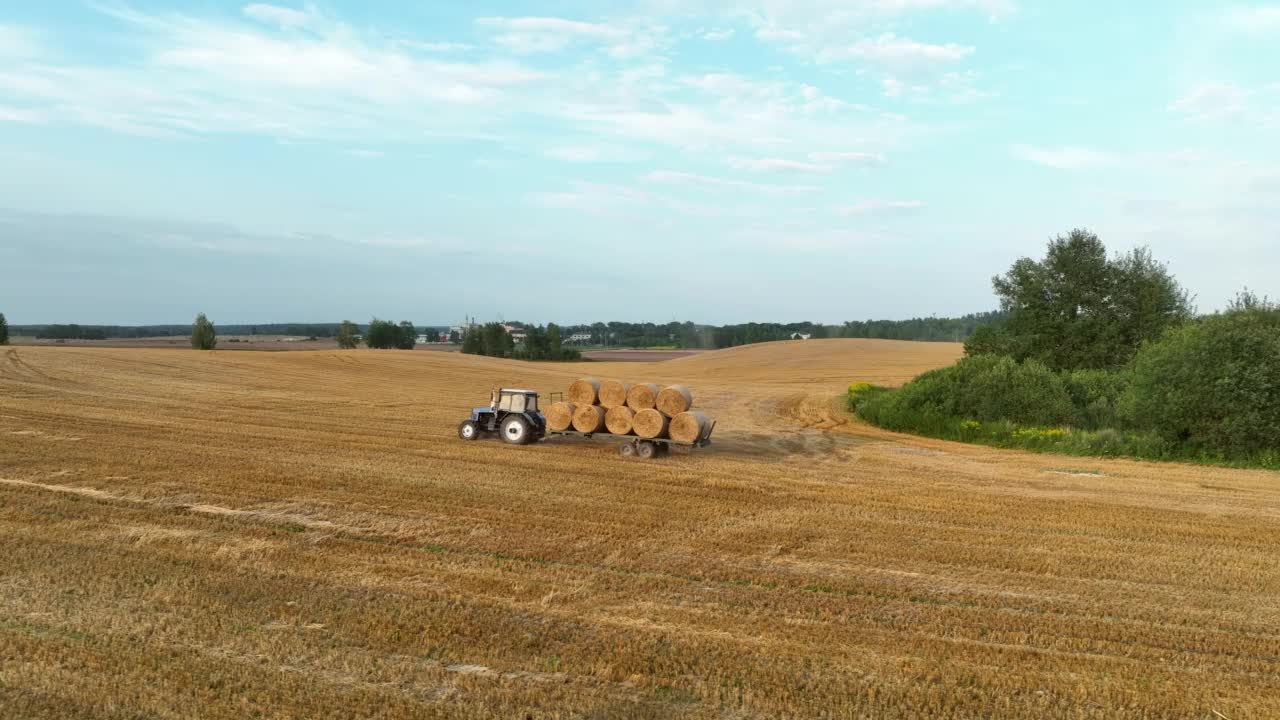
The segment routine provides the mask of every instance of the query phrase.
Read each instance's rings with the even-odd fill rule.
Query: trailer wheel
[[[636,456],[636,445],[632,442],[625,442],[619,446],[619,454],[625,458],[630,458]]]
[[[458,428],[458,435],[460,439],[467,441],[473,441],[479,438],[480,434],[479,424],[472,420],[466,420],[461,423]]]
[[[656,444],[648,442],[641,442],[636,451],[639,457],[644,460],[649,460],[655,457],[658,452]]]
[[[500,427],[500,433],[505,443],[521,445],[528,444],[532,439],[532,433],[529,425],[524,418],[512,415],[506,418],[502,423]]]

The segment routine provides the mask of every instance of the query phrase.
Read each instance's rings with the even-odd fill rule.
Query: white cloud
[[[1206,121],[1238,118],[1246,114],[1256,93],[1251,90],[1230,83],[1211,83],[1198,86],[1170,103],[1167,109],[1171,112],[1188,116],[1197,120]]]
[[[735,29],[731,28],[726,28],[722,29],[699,29],[696,36],[706,41],[715,42],[731,39],[735,34]]]
[[[558,52],[576,43],[592,43],[606,46],[609,55],[619,59],[629,59],[652,53],[664,44],[665,28],[645,28],[571,20],[554,17],[520,17],[516,18],[488,17],[477,20],[478,24],[498,32],[493,39],[495,43],[517,54],[528,54]]]
[[[881,154],[847,151],[819,151],[809,153],[808,158],[816,163],[862,166],[866,167],[873,166],[882,166],[886,164],[886,158]]]
[[[400,45],[409,49],[432,53],[445,53],[462,52],[472,49],[471,45],[465,43],[449,42],[400,41]]]
[[[29,123],[34,123],[39,121],[43,116],[39,113],[29,109],[4,105],[0,105],[0,122]]]
[[[415,53],[395,39],[328,21],[312,23],[306,34],[283,32],[246,23],[230,23],[173,14],[153,15],[133,10],[103,9],[104,13],[125,24],[127,51],[138,59],[131,62],[93,66],[68,63],[55,53],[37,50],[33,57],[0,64],[0,93],[57,121],[82,123],[141,135],[170,136],[195,133],[248,132],[282,136],[345,136],[375,132],[422,137],[433,135],[481,135],[488,116],[467,111],[468,107],[500,105],[511,91],[537,82],[545,76],[539,71],[509,61],[449,62]],[[257,17],[292,18],[255,5]]]
[[[924,202],[919,201],[913,201],[871,199],[858,202],[838,209],[841,214],[856,216],[879,214],[886,214],[910,212],[925,208]]]
[[[678,171],[654,171],[645,175],[643,179],[650,182],[667,184],[688,185],[718,189],[746,190],[771,195],[796,195],[817,193],[819,189],[812,186],[789,186],[771,185],[732,180]]]
[[[1012,150],[1015,156],[1032,163],[1052,168],[1070,170],[1089,169],[1114,165],[1121,161],[1118,156],[1104,151],[1078,146],[1065,146],[1048,148],[1025,145],[1015,145]]]
[[[826,174],[832,172],[835,168],[831,165],[798,161],[780,158],[735,158],[728,159],[728,164],[736,169],[741,169],[755,171],[792,172]]]
[[[547,157],[565,162],[576,163],[624,162],[634,162],[644,159],[645,154],[626,148],[613,145],[563,145],[549,148],[542,153]]]
[[[952,44],[930,44],[899,37],[892,33],[887,33],[873,39],[865,39],[844,47],[830,47],[820,52],[817,59],[821,62],[830,62],[845,59],[864,60],[895,72],[914,72],[958,62],[973,54],[975,47]]]
[[[12,25],[0,24],[0,57],[11,58],[26,58],[36,55],[39,51],[39,43],[35,34],[28,29]]]
[[[243,12],[246,16],[260,22],[275,25],[284,29],[290,29],[305,26],[310,22],[311,16],[308,12],[272,5],[254,3],[244,7]]]
[[[1243,34],[1261,35],[1280,32],[1280,6],[1264,6],[1244,7],[1238,6],[1227,9],[1224,14],[1225,22],[1230,29]]]

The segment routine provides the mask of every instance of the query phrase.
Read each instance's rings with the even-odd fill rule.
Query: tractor
[[[482,434],[498,433],[505,443],[524,445],[541,439],[546,433],[545,418],[538,408],[538,392],[530,390],[503,388],[492,390],[490,406],[473,408],[469,419],[463,421],[458,428],[458,435],[463,440],[470,441],[478,439]]]

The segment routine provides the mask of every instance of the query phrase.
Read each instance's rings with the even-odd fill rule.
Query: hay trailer
[[[600,437],[620,440],[619,453],[624,457],[638,457],[646,460],[669,453],[672,447],[701,448],[711,444],[711,436],[715,426],[714,422],[692,442],[682,442],[666,438],[645,439],[632,435],[621,435],[604,432],[585,433],[569,430],[549,432],[544,416],[538,406],[538,392],[530,390],[503,388],[494,390],[490,406],[473,408],[470,417],[458,425],[458,437],[465,441],[475,441],[486,435],[498,434],[508,444],[523,445],[556,437],[578,437],[589,439]],[[552,400],[561,393],[551,393]]]
[[[619,453],[624,457],[636,457],[647,460],[669,453],[672,447],[701,448],[711,444],[711,432],[714,428],[713,422],[710,429],[698,440],[691,442],[681,442],[665,438],[643,439],[633,435],[621,435],[604,432],[588,433],[567,430],[563,431],[547,431],[546,437],[563,436],[591,439],[596,437],[617,439],[622,441],[619,447]]]

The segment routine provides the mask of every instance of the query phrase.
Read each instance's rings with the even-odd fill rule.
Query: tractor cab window
[[[500,407],[503,411],[518,413],[525,411],[525,396],[520,394],[505,394],[501,399]]]
[[[537,403],[537,395],[527,395],[525,398],[525,409],[529,412],[535,412],[538,410]]]

